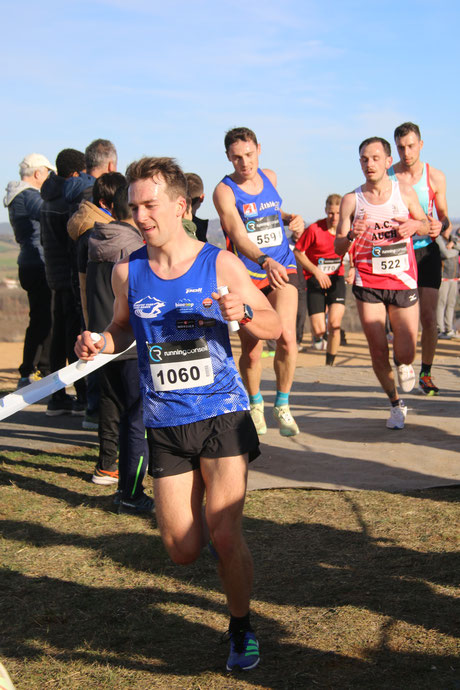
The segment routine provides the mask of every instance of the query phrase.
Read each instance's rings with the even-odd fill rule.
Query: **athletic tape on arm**
[[[7,395],[0,399],[0,420],[4,419],[32,404],[50,395],[84,377],[120,356],[122,353],[115,354],[98,354],[92,361],[88,361],[83,369],[79,368],[80,360],[73,363],[45,377],[14,392]],[[123,352],[126,352],[134,346],[134,342]]]

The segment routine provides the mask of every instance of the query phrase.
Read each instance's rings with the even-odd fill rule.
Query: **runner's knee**
[[[432,308],[428,309],[422,309],[420,313],[420,320],[423,328],[428,329],[436,325],[436,308]]]
[[[174,563],[180,565],[187,565],[196,561],[201,552],[202,546],[201,540],[188,538],[179,540],[177,539],[164,537],[163,542],[169,556]]]
[[[388,363],[389,353],[388,345],[386,341],[379,342],[369,343],[371,357],[374,364],[383,365]]]
[[[297,350],[296,343],[296,335],[295,322],[292,327],[284,325],[280,337],[277,341],[277,345],[283,349],[289,351],[293,349]]]
[[[332,335],[338,331],[340,330],[341,324],[341,319],[337,319],[339,320],[329,320],[328,327],[328,332]]]
[[[263,347],[263,341],[242,341],[242,345],[240,359],[244,362],[248,364],[252,364],[257,363],[260,359]]]
[[[239,526],[237,529],[234,522],[221,520],[212,528],[210,528],[210,536],[213,544],[221,559],[226,560],[231,558],[238,544],[241,532]]]
[[[394,342],[394,354],[395,358],[399,363],[404,364],[411,364],[415,358],[416,350],[416,343],[411,341],[407,341],[402,344]]]

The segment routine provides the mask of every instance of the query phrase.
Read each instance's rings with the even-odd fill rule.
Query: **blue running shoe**
[[[241,631],[234,633],[229,631],[230,644],[231,646],[229,655],[226,666],[227,671],[231,671],[237,668],[241,670],[249,670],[256,667],[259,663],[260,659],[259,652],[259,644],[253,631]]]

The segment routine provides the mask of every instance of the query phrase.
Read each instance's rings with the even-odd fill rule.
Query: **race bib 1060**
[[[214,379],[211,360],[208,345],[204,338],[177,342],[165,342],[158,344],[146,343],[148,349],[151,374],[155,391],[169,391],[192,388],[212,384]]]
[[[284,229],[280,226],[278,214],[272,215],[260,218],[252,219],[246,222],[246,228],[248,232],[248,238],[257,246],[261,248],[267,248],[281,245],[284,237]]]
[[[406,242],[402,242],[385,246],[375,245],[372,250],[372,272],[375,274],[398,274],[409,270],[409,259]]]

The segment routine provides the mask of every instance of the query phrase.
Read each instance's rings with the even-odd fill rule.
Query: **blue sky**
[[[460,48],[458,42],[460,4],[453,0],[406,0],[381,2],[297,0],[265,0],[213,2],[206,0],[170,0],[160,6],[150,0],[81,0],[77,3],[23,1],[3,9],[0,49],[3,68],[0,110],[4,135],[0,163],[0,185],[17,178],[19,161],[30,152],[44,153],[52,160],[63,147],[82,149],[96,137],[110,138],[118,148],[120,170],[140,155],[174,155],[186,171],[198,172],[204,179],[207,197],[200,216],[216,217],[211,198],[214,185],[231,169],[223,149],[224,131],[235,126],[248,126],[255,131],[262,145],[261,166],[275,169],[285,211],[301,213],[308,222],[322,216],[326,195],[350,191],[362,181],[357,151],[360,140],[373,135],[385,136],[393,145],[392,133],[396,125],[409,119],[419,124],[425,144],[423,158],[446,173],[450,216],[460,218],[460,175],[458,163],[459,78]],[[8,220],[6,209],[1,208],[0,221]]]

